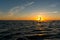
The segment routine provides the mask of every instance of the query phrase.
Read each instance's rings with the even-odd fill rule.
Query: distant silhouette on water
[[[40,24],[41,22],[41,16],[38,21]]]

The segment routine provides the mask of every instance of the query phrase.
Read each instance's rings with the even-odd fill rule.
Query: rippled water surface
[[[0,21],[0,40],[60,40],[60,21],[37,22],[37,21]],[[27,38],[27,37],[31,37],[32,36],[32,38]],[[35,36],[38,36],[38,37],[35,37]],[[34,38],[35,37],[35,38]],[[36,39],[35,39],[36,38]]]

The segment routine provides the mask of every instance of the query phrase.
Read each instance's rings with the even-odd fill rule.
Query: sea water
[[[26,20],[0,20],[0,40],[22,40],[22,39],[19,38],[23,38],[23,40],[31,40],[24,36],[35,36],[35,35],[38,35],[39,36],[42,37],[42,38],[38,38],[36,40],[60,40],[60,21],[48,21],[48,22],[26,21]],[[46,37],[43,38],[42,36],[46,36]],[[48,35],[47,37],[46,35]],[[48,37],[49,36],[49,37]],[[33,39],[32,39],[33,40]]]

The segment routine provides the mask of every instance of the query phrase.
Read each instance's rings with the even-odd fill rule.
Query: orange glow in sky
[[[37,21],[45,21],[46,19],[42,16],[38,15],[36,18]]]

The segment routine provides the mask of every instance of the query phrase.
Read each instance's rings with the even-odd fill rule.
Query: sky
[[[0,0],[0,20],[34,20],[39,16],[47,20],[60,20],[60,0]]]

